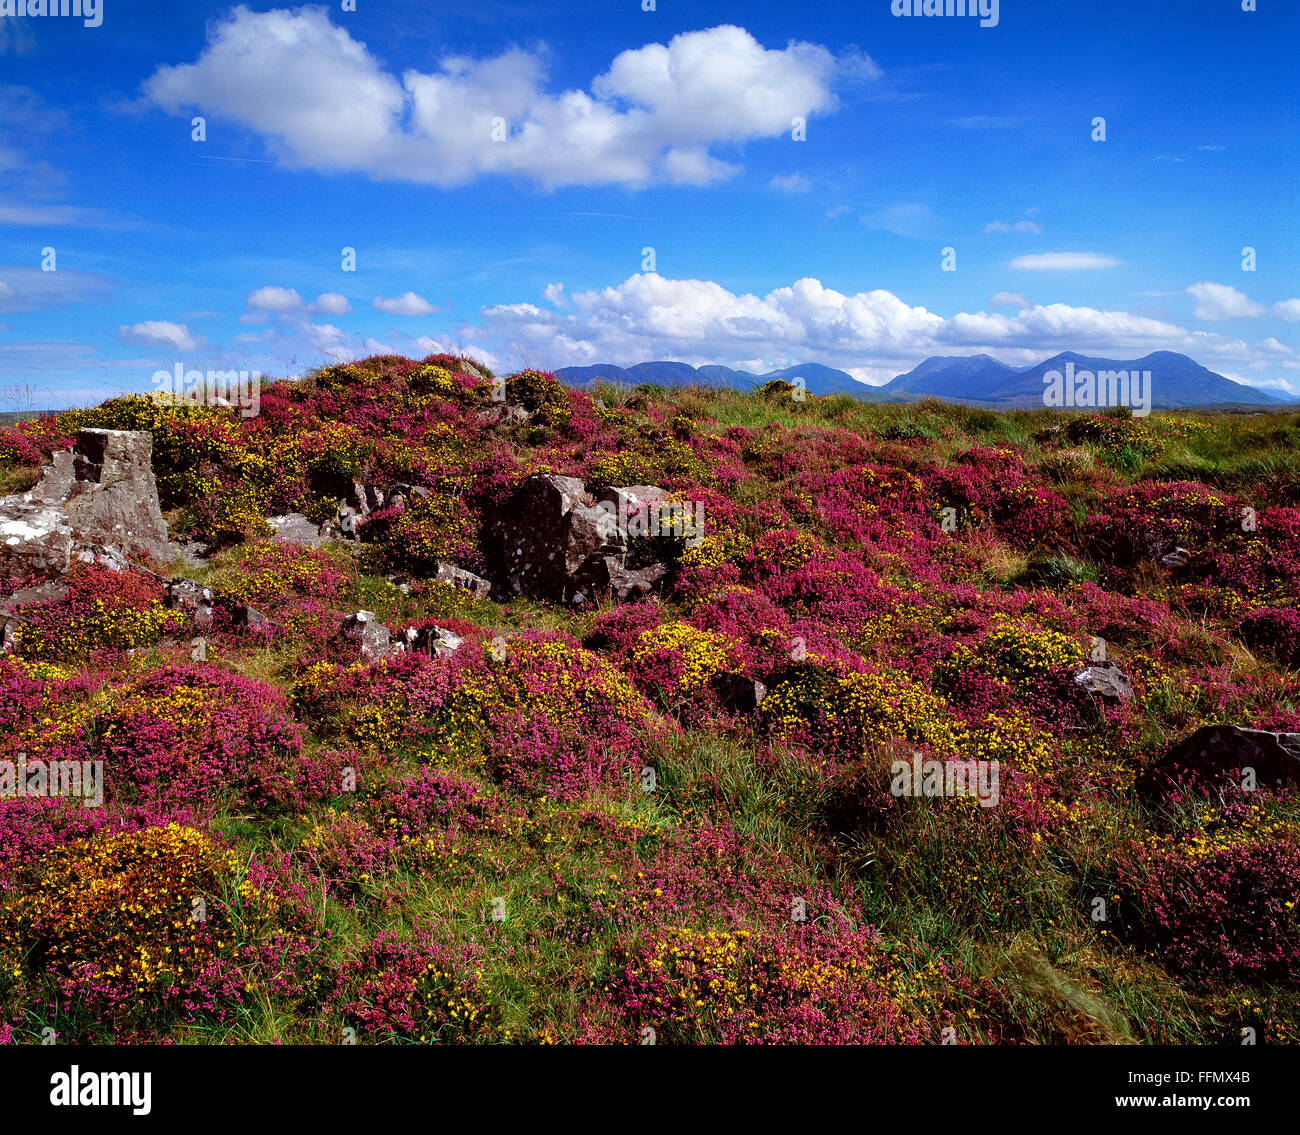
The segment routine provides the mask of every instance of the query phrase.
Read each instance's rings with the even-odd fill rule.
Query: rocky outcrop
[[[329,537],[322,532],[323,526],[314,524],[305,514],[292,512],[280,516],[268,517],[268,523],[271,527],[273,541],[295,543],[311,546],[324,544]]]
[[[1242,785],[1244,769],[1253,770],[1255,784],[1263,789],[1300,785],[1300,733],[1278,733],[1226,725],[1209,725],[1201,728],[1174,746],[1142,774],[1137,783],[1138,793],[1150,797],[1163,796],[1180,786],[1224,787],[1230,784]]]
[[[6,654],[16,651],[20,645],[22,625],[21,619],[16,612],[0,609],[0,654]]]
[[[475,598],[488,598],[493,587],[490,581],[456,565],[439,562],[432,578],[437,581],[466,591]]]
[[[628,563],[627,516],[640,502],[663,499],[663,491],[651,486],[608,489],[595,501],[576,478],[541,473],[528,478],[507,506],[487,524],[488,559],[494,563],[502,591],[571,604],[586,603],[607,591],[622,599],[646,594],[667,571],[662,563],[634,569]]]
[[[216,602],[214,594],[211,589],[195,581],[184,578],[175,578],[167,581],[165,585],[165,600],[168,607],[182,612],[190,616],[196,627],[202,628],[210,626],[213,622]]]
[[[368,517],[370,513],[386,507],[388,497],[385,491],[375,486],[369,486],[358,480],[354,480],[345,501],[350,506],[362,517]]]
[[[656,486],[634,485],[625,487],[609,487],[601,490],[597,495],[598,502],[612,506],[615,520],[622,529],[645,530],[648,526],[646,516],[648,505],[666,500],[667,493]]]
[[[77,432],[74,451],[58,451],[32,491],[0,499],[0,577],[62,577],[77,560],[123,570],[129,553],[142,552],[162,562],[172,562],[183,553],[169,542],[151,466],[152,437],[146,432],[83,429]]]
[[[354,480],[345,496],[338,499],[335,515],[318,525],[298,511],[267,518],[275,540],[319,547],[330,540],[359,541],[362,526],[375,513],[388,508],[404,509],[410,501],[428,495],[430,491],[427,487],[395,483],[385,489]]]
[[[530,424],[533,420],[533,415],[525,406],[514,404],[497,403],[479,412],[479,419],[483,424],[490,425],[524,426]]]
[[[406,652],[445,657],[459,648],[463,640],[449,630],[435,626],[408,626],[398,633],[390,633],[373,612],[359,611],[344,619],[336,638],[347,647],[345,652],[366,661],[375,661],[397,654]]]
[[[763,702],[767,694],[767,688],[763,682],[735,673],[716,673],[710,677],[709,682],[723,708],[730,712],[743,715],[751,713]]]
[[[449,655],[459,648],[463,640],[449,630],[435,626],[421,628],[409,627],[404,633],[409,644],[408,649],[414,652],[444,657]]]
[[[343,621],[337,636],[347,644],[361,659],[376,660],[387,657],[392,651],[391,635],[389,631],[373,612],[361,610],[348,616]]]
[[[35,603],[56,602],[65,598],[70,594],[70,588],[65,584],[56,580],[47,580],[38,584],[22,588],[5,597],[2,604],[6,607],[14,608],[24,604]]]
[[[236,628],[264,633],[269,633],[275,629],[275,624],[265,615],[256,609],[246,604],[238,604],[233,608],[232,619],[233,624]]]
[[[620,602],[633,601],[651,594],[655,584],[667,574],[667,566],[661,562],[634,569],[626,568],[624,561],[624,554],[603,555],[589,562],[584,573],[584,578],[590,585],[590,590],[598,594],[607,591]],[[573,601],[578,604],[587,600],[589,589],[584,587],[575,594]]]
[[[616,542],[612,514],[592,507],[587,501],[584,484],[575,478],[552,475],[535,475],[524,483],[502,514],[489,522],[488,539],[495,545],[497,570],[507,591],[567,603],[583,590],[578,578],[587,562],[603,553],[617,554],[621,549]]]
[[[1114,703],[1131,701],[1133,697],[1131,679],[1114,663],[1109,661],[1092,664],[1074,676],[1074,684],[1086,693]]]
[[[1176,545],[1172,550],[1160,556],[1157,562],[1162,566],[1172,569],[1181,569],[1187,567],[1190,561],[1192,553],[1187,549]]]

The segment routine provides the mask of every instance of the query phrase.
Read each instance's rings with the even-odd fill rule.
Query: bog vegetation
[[[215,554],[193,578],[266,614],[271,628],[193,627],[150,576],[78,567],[63,598],[31,606],[19,650],[0,658],[0,759],[104,761],[104,807],[57,799],[0,799],[0,1039],[32,1043],[50,1026],[64,1042],[339,1043],[349,1029],[362,1043],[895,1043],[1236,1043],[1247,1026],[1265,1043],[1294,1043],[1300,1024],[1300,815],[1294,793],[1223,785],[1154,802],[1135,792],[1135,779],[1174,742],[1207,722],[1300,732],[1300,415],[990,413],[932,402],[893,406],[795,396],[783,383],[755,392],[658,388],[571,390],[534,371],[504,383],[515,416],[495,415],[490,374],[464,359],[376,357],[263,389],[258,417],[127,397],[0,430],[0,483],[20,492],[82,426],[151,431],[158,488],[173,534],[210,543]],[[705,507],[702,542],[660,541],[670,571],[649,599],[569,608],[521,597],[487,600],[429,579],[439,562],[493,576],[483,526],[530,474],[576,475],[588,486],[655,485]],[[427,487],[404,510],[375,512],[355,548],[275,542],[266,518],[293,510],[323,522],[354,481]],[[891,794],[890,762],[919,754],[1000,762],[1000,803]],[[339,620],[364,608],[393,629],[438,625],[462,639],[453,653],[368,659],[339,652]],[[1132,700],[1099,700],[1073,682],[1099,647],[1132,679]],[[736,707],[719,693],[718,675],[764,683],[760,705]]]

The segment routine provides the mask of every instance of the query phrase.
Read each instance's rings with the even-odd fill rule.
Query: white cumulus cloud
[[[149,346],[170,346],[182,351],[188,351],[197,347],[197,342],[191,335],[186,325],[167,321],[147,321],[128,326],[120,325],[118,337],[122,343]]]
[[[302,297],[295,289],[271,286],[267,286],[256,290],[249,295],[246,302],[249,309],[279,312],[293,311],[304,307]]]
[[[1192,285],[1185,290],[1195,299],[1194,312],[1195,318],[1204,321],[1225,321],[1237,318],[1254,318],[1266,313],[1264,305],[1251,300],[1244,294],[1231,286],[1209,282],[1200,282]]]
[[[668,278],[648,273],[633,275],[617,286],[564,295],[565,305],[544,306],[526,302],[487,306],[459,332],[464,338],[493,345],[500,354],[549,369],[605,362],[627,365],[652,359],[673,359],[696,364],[719,363],[759,372],[805,362],[820,362],[876,382],[911,369],[927,355],[990,353],[1012,365],[1030,365],[1065,349],[1116,358],[1136,358],[1161,349],[1183,352],[1215,370],[1257,374],[1261,381],[1276,373],[1280,359],[1269,345],[1254,347],[1239,339],[1185,328],[1149,315],[1062,304],[1037,305],[1014,293],[1001,293],[993,307],[1015,308],[1015,314],[961,311],[947,317],[906,302],[883,288],[847,295],[808,277],[761,295],[733,292],[713,280]]]
[[[316,300],[309,306],[309,310],[315,313],[337,316],[351,313],[352,309],[351,305],[345,296],[337,293],[325,293],[318,296]]]
[[[265,322],[268,312],[284,316],[299,316],[311,314],[322,314],[334,316],[349,314],[353,310],[347,298],[339,293],[323,293],[310,303],[305,302],[296,289],[273,286],[266,286],[256,290],[247,297],[246,305],[250,310],[241,317],[240,322],[253,323]]]
[[[781,49],[767,49],[744,29],[728,24],[623,51],[584,89],[548,91],[544,54],[515,48],[486,60],[445,55],[431,72],[408,69],[398,77],[319,6],[256,12],[240,5],[210,27],[207,45],[194,62],[160,68],[144,83],[143,98],[172,114],[189,114],[190,108],[243,125],[263,137],[271,153],[286,166],[452,186],[492,174],[526,178],[548,188],[569,184],[642,186],[657,183],[704,185],[735,173],[740,168],[712,154],[712,147],[786,135],[794,120],[834,110],[833,82],[863,79],[862,56],[837,58],[823,46],[793,42]]]
[[[402,295],[391,298],[375,297],[372,302],[374,309],[390,314],[406,316],[428,316],[437,312],[437,307],[411,290]]]

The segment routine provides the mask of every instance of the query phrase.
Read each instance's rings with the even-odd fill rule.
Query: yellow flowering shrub
[[[813,663],[794,668],[777,681],[760,708],[775,734],[797,743],[810,743],[844,757],[859,758],[870,745],[896,739],[934,746],[951,753],[962,735],[945,701],[900,672],[855,673],[839,676]]]
[[[1029,628],[1015,624],[1004,614],[999,613],[993,617],[991,629],[979,642],[974,651],[960,650],[949,665],[962,665],[969,661],[995,676],[1017,683],[1031,682],[1063,667],[1081,665],[1085,657],[1084,648],[1070,636],[1050,629]]]
[[[734,646],[721,635],[697,628],[684,622],[673,622],[641,631],[633,648],[631,662],[634,671],[643,679],[643,684],[658,684],[663,692],[675,696],[688,695],[702,689],[713,674],[727,671],[731,666],[734,656]]]
[[[39,883],[15,901],[4,944],[26,952],[28,966],[62,975],[86,1000],[112,1007],[147,1007],[153,999],[192,995],[232,965],[239,948],[236,911],[240,901],[240,860],[234,852],[218,845],[209,834],[173,823],[167,826],[104,835],[53,849],[41,860]],[[243,897],[255,903],[257,892],[250,890]]]

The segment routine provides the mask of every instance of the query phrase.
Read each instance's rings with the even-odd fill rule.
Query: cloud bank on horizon
[[[986,353],[1020,366],[1063,350],[1122,357],[1172,349],[1257,388],[1300,393],[1294,178],[1282,151],[1286,45],[1300,16],[1191,4],[1176,22],[1124,9],[1099,22],[1080,12],[1003,9],[997,27],[893,17],[885,0],[853,13],[798,13],[776,3],[699,5],[688,17],[639,10],[594,17],[576,0],[534,15],[486,2],[473,13],[414,13],[399,27],[375,13],[203,3],[160,19],[109,7],[99,29],[59,20],[5,24],[0,46],[7,76],[0,96],[0,389],[26,383],[68,402],[141,388],[175,361],[284,374],[378,352],[469,351],[500,370],[670,359],[759,371],[817,361],[881,384],[930,355]],[[1077,84],[1042,84],[1024,62],[1057,57],[1063,45],[1079,64]],[[1206,72],[1205,43],[1221,45]]]

